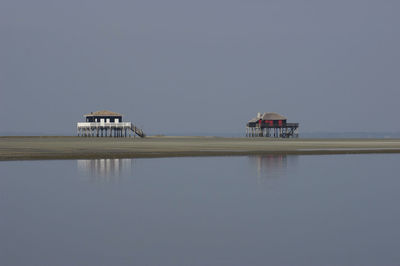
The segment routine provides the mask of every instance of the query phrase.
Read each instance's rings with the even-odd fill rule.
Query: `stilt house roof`
[[[249,119],[248,123],[255,123],[260,119],[256,118],[254,118],[250,120]]]
[[[287,118],[277,113],[273,112],[269,112],[262,114],[262,115],[260,119],[265,120],[287,120]]]
[[[92,112],[88,114],[85,114],[84,117],[97,116],[104,116],[115,117],[119,117],[123,115],[115,112],[114,112],[106,110],[102,110],[100,111]]]
[[[265,112],[267,113],[260,114],[256,117],[248,121],[248,123],[255,123],[261,119],[262,120],[287,120],[287,118],[277,113],[273,112]]]

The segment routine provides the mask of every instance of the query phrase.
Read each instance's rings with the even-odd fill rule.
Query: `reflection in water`
[[[95,159],[91,160],[77,160],[78,171],[87,175],[93,177],[97,180],[115,181],[125,173],[130,172],[132,167],[134,163],[134,159]]]
[[[288,164],[292,166],[297,164],[298,157],[293,155],[258,155],[256,156],[249,156],[249,160],[251,165],[257,170],[257,176],[260,178],[277,178],[285,175],[288,168]]]

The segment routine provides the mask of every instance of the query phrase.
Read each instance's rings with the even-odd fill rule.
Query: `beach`
[[[59,159],[87,159],[110,158],[147,158],[170,157],[201,156],[223,156],[246,155],[287,154],[350,154],[373,153],[400,153],[400,139],[300,139],[244,138],[200,137],[165,137],[127,138],[105,138],[44,136],[46,137],[33,136],[35,137],[0,137],[0,160],[36,160]]]

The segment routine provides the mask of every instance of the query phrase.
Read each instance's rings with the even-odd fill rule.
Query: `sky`
[[[300,132],[327,131],[331,132],[376,131],[400,131],[399,114],[400,84],[400,1],[384,0],[307,1],[303,0],[156,0],[62,0],[1,0],[0,5],[0,121],[0,132],[37,132],[67,134],[76,134],[76,122],[83,120],[83,114],[104,109],[122,113],[124,121],[132,121],[150,134],[244,132],[246,122],[260,112],[275,112],[285,115],[289,122],[300,122]]]

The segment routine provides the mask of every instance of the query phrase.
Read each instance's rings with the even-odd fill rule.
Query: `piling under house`
[[[78,136],[93,137],[128,137],[136,135],[140,137],[145,137],[144,131],[137,127],[131,122],[122,122],[122,114],[105,110],[101,110],[103,111],[92,112],[88,114],[84,115],[85,119],[85,122],[77,122],[77,132]]]
[[[298,137],[298,131],[299,123],[287,123],[287,118],[277,113],[272,112],[266,113],[258,113],[256,118],[250,119],[246,125],[246,137],[270,137],[283,138]]]

